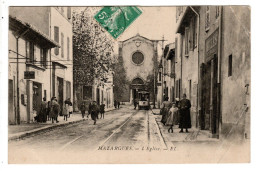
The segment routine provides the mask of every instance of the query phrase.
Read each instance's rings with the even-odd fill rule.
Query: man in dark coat
[[[92,105],[91,117],[94,122],[94,126],[96,123],[98,112],[98,107],[96,103],[96,101],[94,101]]]
[[[101,116],[100,119],[102,119],[102,115],[104,120],[105,107],[105,104],[102,103],[100,106],[100,112]]]
[[[40,107],[39,118],[38,117],[39,121],[38,119],[39,122],[44,122],[45,123],[47,119],[47,105],[46,98],[44,97],[42,102],[41,103]]]
[[[91,116],[92,108],[92,102],[90,102],[89,105],[88,110],[88,112],[87,119],[90,114]]]
[[[117,102],[118,101],[114,100],[114,107],[117,108]]]
[[[188,132],[188,128],[191,128],[191,122],[190,109],[191,105],[190,100],[186,99],[186,94],[183,94],[183,99],[179,102],[180,108],[180,119],[179,128],[181,128],[180,133],[183,133],[183,128],[187,129],[186,130],[186,132]]]
[[[82,116],[82,118],[84,118],[86,109],[85,103],[83,102],[82,101],[80,108]]]

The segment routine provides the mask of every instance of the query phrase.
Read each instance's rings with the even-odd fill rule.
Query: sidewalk
[[[159,111],[153,112],[156,114],[152,114],[152,116],[155,120],[163,138],[165,142],[168,147],[173,145],[174,142],[218,142],[219,140],[215,138],[210,138],[210,136],[202,131],[196,128],[193,128],[189,129],[189,133],[185,133],[185,131],[184,129],[184,133],[179,133],[180,129],[179,129],[178,125],[175,125],[173,131],[173,133],[168,133],[169,126],[166,126],[161,123],[161,115],[158,115],[157,112]]]
[[[58,119],[59,123],[54,122],[53,124],[52,121],[48,121],[45,123],[22,123],[19,125],[9,125],[8,128],[8,140],[14,140],[24,138],[28,136],[32,135],[45,131],[50,130],[54,128],[61,127],[66,125],[75,123],[80,122],[86,120],[86,118],[83,119],[81,113],[79,112],[74,112],[67,121],[65,121],[63,116],[59,116]],[[107,112],[114,110],[114,108],[108,108],[104,110]]]

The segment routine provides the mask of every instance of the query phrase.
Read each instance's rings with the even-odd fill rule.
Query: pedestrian
[[[68,117],[69,119],[72,114],[73,108],[73,107],[72,103],[69,97],[65,102],[66,105],[67,103],[69,107],[69,111],[67,112],[69,112]]]
[[[183,99],[181,100],[179,106],[180,104],[180,121],[179,128],[181,128],[180,133],[184,133],[183,132],[184,127],[186,130],[186,132],[188,132],[188,128],[191,128],[191,120],[190,111],[191,105],[190,100],[186,99],[186,94],[183,94]]]
[[[169,115],[167,119],[166,125],[169,126],[170,126],[168,130],[169,134],[171,131],[173,134],[173,127],[176,121],[177,117],[178,110],[177,103],[173,103],[173,104],[169,111]]]
[[[49,100],[47,103],[47,112],[46,113],[47,117],[47,121],[51,120],[50,116],[51,106],[51,102]]]
[[[104,118],[105,108],[105,104],[102,103],[100,106],[101,120],[103,115],[103,120]]]
[[[60,106],[57,101],[57,98],[56,97],[52,97],[51,106],[50,116],[53,124],[55,120],[57,124],[59,122],[58,119],[58,115],[60,112]]]
[[[171,106],[171,102],[168,101],[169,98],[167,97],[165,97],[163,103],[162,104],[162,108],[161,112],[162,116],[161,122],[165,125],[168,117],[168,112]]]
[[[120,107],[120,101],[117,101],[118,110]]]
[[[47,119],[47,104],[46,99],[44,96],[42,103],[41,101],[40,107],[38,119],[38,122],[43,123],[45,123]]]
[[[99,119],[100,109],[100,105],[98,104],[96,104],[97,108],[96,107],[97,115],[97,119]]]
[[[137,98],[135,98],[134,101],[134,109],[136,109],[138,102]]]
[[[96,123],[97,117],[97,113],[98,111],[96,101],[93,101],[91,113],[91,117],[94,122],[94,126]]]
[[[80,108],[82,116],[82,118],[84,118],[86,109],[85,103],[83,102],[82,101]]]
[[[63,109],[63,113],[62,111],[64,118],[64,120],[68,121],[67,120],[69,113],[69,104],[65,102],[67,101],[64,101]]]
[[[118,101],[114,100],[114,107],[117,108],[117,102]]]
[[[91,116],[92,108],[92,102],[90,101],[88,109],[88,112],[87,119],[90,114]]]

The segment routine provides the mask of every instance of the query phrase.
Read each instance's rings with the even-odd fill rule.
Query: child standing
[[[169,117],[167,119],[166,125],[169,125],[170,127],[168,130],[169,134],[171,131],[173,134],[173,127],[175,122],[177,118],[178,110],[177,104],[175,103],[173,103],[173,104],[169,111]]]

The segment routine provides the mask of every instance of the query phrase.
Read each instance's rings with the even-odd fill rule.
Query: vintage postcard
[[[198,6],[85,6],[9,6],[8,25],[8,163],[13,164],[27,163],[52,164],[130,164],[225,163],[250,163],[251,67],[251,10],[249,6]]]

